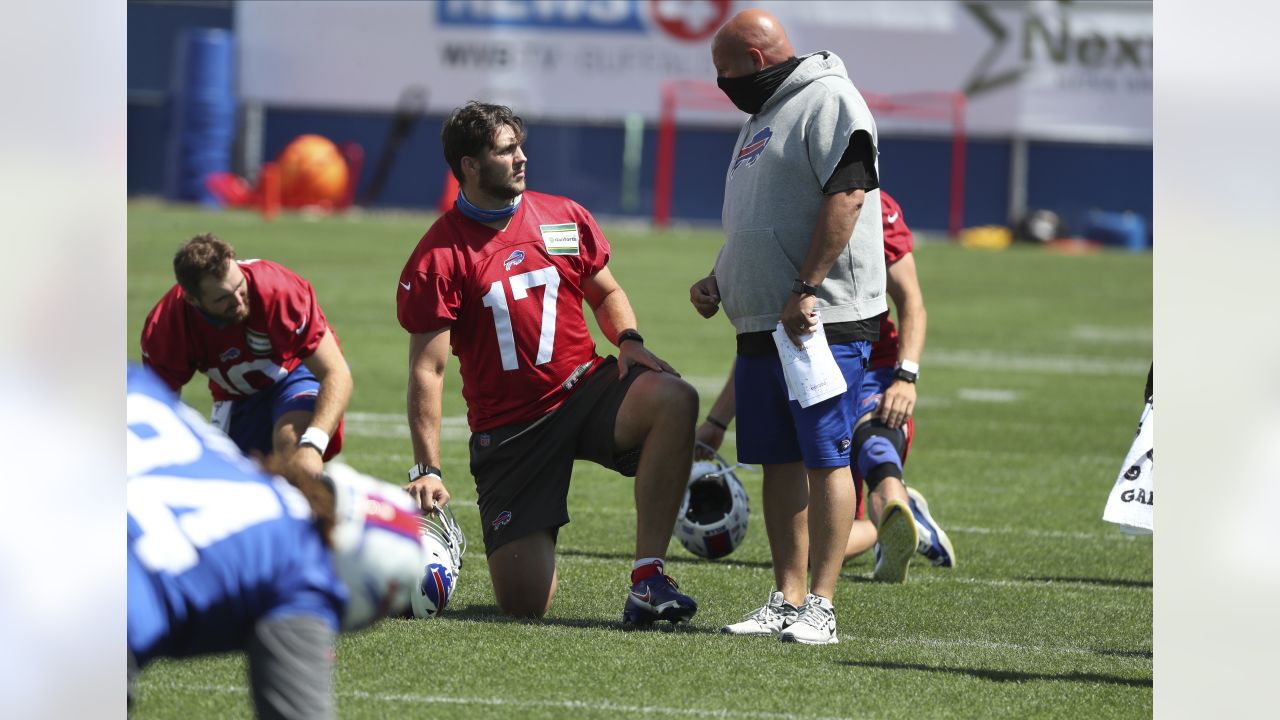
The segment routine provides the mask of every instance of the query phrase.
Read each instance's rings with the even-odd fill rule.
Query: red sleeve
[[[885,258],[886,266],[898,261],[913,250],[914,243],[913,236],[902,215],[901,207],[890,195],[882,190],[881,198]]]
[[[593,276],[606,266],[611,256],[611,247],[607,239],[592,216],[586,209],[575,203],[575,209],[579,215],[580,235],[580,253],[583,266],[583,277],[589,277]]]
[[[261,293],[272,342],[286,359],[293,357],[304,359],[313,355],[328,329],[327,321],[316,298],[313,286],[302,277],[285,267],[269,261],[260,260],[250,263],[256,290]]]
[[[141,339],[142,362],[158,374],[171,389],[178,391],[194,376],[195,368],[186,349],[187,339],[183,317],[185,306],[179,287],[175,285],[150,312],[144,323]]]
[[[409,259],[400,276],[396,293],[397,317],[402,327],[411,334],[432,332],[451,325],[457,319],[462,299],[462,280],[457,273],[452,251],[446,248],[431,246],[432,233],[428,232]]]

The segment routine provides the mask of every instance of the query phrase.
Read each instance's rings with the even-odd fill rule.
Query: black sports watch
[[[629,340],[633,340],[638,342],[643,345],[644,341],[643,337],[634,329],[626,329],[617,335],[617,343],[618,347],[621,347],[622,343]]]
[[[919,364],[909,360],[903,360],[895,367],[894,378],[915,384],[919,374]]]
[[[412,482],[427,475],[434,475],[443,480],[442,472],[440,468],[420,463],[414,466],[408,473],[408,481]]]
[[[800,295],[812,295],[816,296],[818,292],[818,288],[816,286],[806,283],[798,278],[794,280],[791,290],[792,293]]]

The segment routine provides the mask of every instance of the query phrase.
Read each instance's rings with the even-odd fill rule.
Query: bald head
[[[796,54],[780,22],[772,14],[760,9],[749,9],[736,14],[717,31],[712,44],[713,63],[719,77],[731,78],[749,75],[787,60]]]

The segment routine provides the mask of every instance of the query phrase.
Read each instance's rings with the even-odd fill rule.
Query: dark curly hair
[[[461,183],[464,179],[461,167],[462,158],[477,156],[486,150],[492,148],[495,135],[503,126],[510,127],[516,134],[518,143],[523,143],[527,136],[524,123],[509,107],[472,100],[462,107],[455,110],[444,123],[441,135],[445,158],[455,178]]]
[[[226,275],[229,261],[235,259],[235,249],[209,232],[192,238],[183,245],[174,256],[173,264],[176,280],[186,294],[196,298],[200,297],[202,279],[208,276],[220,281]]]

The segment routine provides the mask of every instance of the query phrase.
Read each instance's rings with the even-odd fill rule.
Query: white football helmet
[[[412,589],[420,578],[423,565],[429,555],[429,549],[419,530],[420,513],[417,503],[409,494],[398,487],[363,474],[340,462],[331,462],[326,466],[325,475],[333,484],[336,502],[336,521],[332,536],[333,563],[350,596],[342,617],[341,626],[343,631],[362,629],[383,617],[405,615],[410,610]]]
[[[431,618],[443,611],[450,599],[457,584],[466,546],[466,539],[451,510],[447,504],[438,507],[435,513],[425,514],[419,519],[421,535],[429,553],[419,581],[411,593],[411,603],[413,615],[419,618]]]
[[[698,443],[713,454],[714,461],[698,461],[693,464],[689,481],[674,529],[675,536],[688,551],[703,558],[713,559],[727,556],[741,543],[748,531],[749,501],[744,487],[733,472],[738,465],[730,466],[709,447]]]

